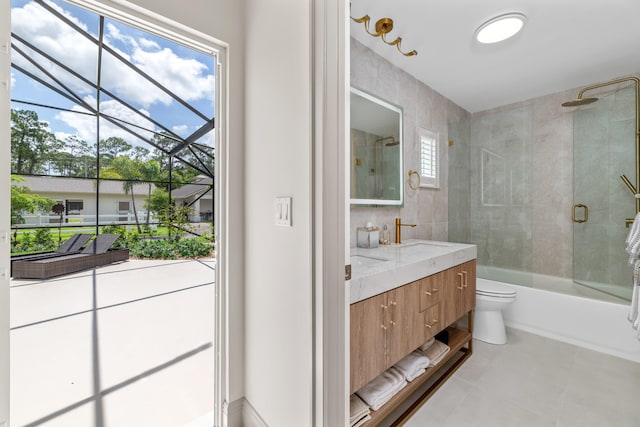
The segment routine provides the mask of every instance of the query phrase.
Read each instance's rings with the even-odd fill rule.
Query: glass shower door
[[[574,131],[574,186],[572,219],[573,223],[573,277],[575,282],[630,301],[632,290],[632,277],[625,248],[625,240],[629,230],[626,226],[626,219],[635,217],[635,199],[620,177],[624,174],[632,182],[636,182],[635,169],[635,92],[629,88],[601,97],[599,101],[575,110],[573,115]]]

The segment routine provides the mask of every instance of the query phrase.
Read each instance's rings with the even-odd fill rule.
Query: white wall
[[[310,1],[292,0],[247,0],[246,5],[246,129],[246,183],[245,206],[246,210],[245,279],[246,371],[245,394],[247,399],[268,425],[282,427],[312,425],[312,361],[313,357],[312,346],[311,187],[311,48]],[[293,201],[292,228],[274,226],[274,197],[289,196]]]
[[[10,249],[7,238],[1,238],[10,228],[10,216],[6,201],[10,200],[10,181],[9,177],[10,165],[10,143],[2,143],[0,147],[0,170],[4,176],[0,181],[0,199],[4,208],[0,210],[0,272],[6,272],[0,276],[0,426],[4,427],[2,422],[9,420],[9,286],[9,280],[8,276]],[[10,0],[0,0],[0,141],[10,141],[10,95],[5,86],[10,80],[10,56],[4,52],[4,45],[10,41]]]

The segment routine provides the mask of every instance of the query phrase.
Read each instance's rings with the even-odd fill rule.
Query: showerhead
[[[564,107],[573,107],[580,106],[592,103],[597,101],[599,99],[597,98],[591,97],[593,98],[581,98],[565,102],[561,105]]]
[[[375,141],[376,142],[380,142],[388,140],[392,140],[389,142],[385,143],[385,146],[395,146],[399,145],[399,140],[396,140],[393,136],[389,136],[389,137],[380,138]]]

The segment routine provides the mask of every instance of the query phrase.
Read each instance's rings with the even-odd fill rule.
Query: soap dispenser
[[[385,224],[380,232],[380,236],[379,243],[383,245],[388,245],[391,243],[390,238],[390,232],[386,224]]]

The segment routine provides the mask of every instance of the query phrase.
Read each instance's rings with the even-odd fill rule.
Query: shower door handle
[[[576,223],[583,223],[588,221],[588,208],[586,205],[582,204],[574,204],[572,208],[572,221]],[[584,211],[584,215],[582,219],[578,219],[576,216],[576,209],[581,207]]]

